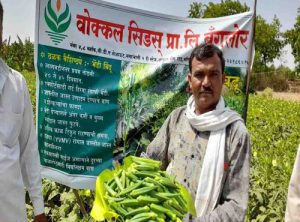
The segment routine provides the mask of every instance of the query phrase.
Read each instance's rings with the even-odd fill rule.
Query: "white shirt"
[[[27,221],[25,202],[25,193],[24,184],[27,189],[33,203],[35,216],[44,213],[43,197],[41,191],[40,160],[37,145],[37,141],[35,129],[33,121],[33,113],[29,95],[25,80],[21,74],[9,68],[0,57],[0,222],[22,222]]]

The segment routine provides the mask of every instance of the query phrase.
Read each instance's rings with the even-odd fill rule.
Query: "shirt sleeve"
[[[24,108],[23,119],[20,133],[19,137],[20,151],[20,161],[23,180],[24,184],[28,190],[30,198],[33,204],[34,210],[34,214],[37,215],[44,213],[44,203],[42,193],[41,179],[40,164],[40,159],[38,150],[36,133],[34,125],[33,116],[32,106],[30,100],[29,93],[24,79]]]
[[[201,217],[196,218],[192,221],[199,222],[239,222],[244,221],[246,211],[247,207],[248,201],[250,166],[250,136],[245,128],[245,131],[239,135],[236,133],[231,145],[232,155],[229,167],[220,199],[219,203],[214,210],[210,213]],[[236,130],[240,132],[240,129]]]
[[[162,165],[162,170],[166,170],[167,167],[169,163],[168,158],[168,150],[170,134],[170,122],[171,116],[170,114],[168,118],[167,118],[162,126],[154,139],[148,146],[146,150],[146,157],[149,158],[156,160],[161,161]]]
[[[300,213],[299,215],[300,209],[300,185],[299,187],[300,181],[300,144],[299,146],[291,177],[288,190],[287,205],[286,204],[285,221],[287,222],[296,221],[300,221]]]

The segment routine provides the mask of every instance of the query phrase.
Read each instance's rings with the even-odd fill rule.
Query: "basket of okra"
[[[100,221],[141,222],[164,222],[171,221],[180,222],[187,213],[194,215],[195,211],[192,199],[187,190],[175,180],[175,178],[160,170],[161,165],[159,161],[133,156],[129,156],[124,159],[124,164],[120,166],[116,166],[114,170],[105,170],[98,176],[96,184],[96,196],[91,214],[93,218]]]

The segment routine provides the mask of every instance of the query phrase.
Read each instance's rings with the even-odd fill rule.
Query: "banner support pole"
[[[243,115],[243,119],[244,119],[246,125],[247,117],[248,105],[249,99],[250,77],[252,70],[251,65],[253,61],[252,62],[253,56],[252,57],[253,52],[255,35],[256,17],[256,12],[257,0],[254,0],[253,17],[252,29],[253,35],[251,39],[250,50],[249,48],[248,59],[249,63],[247,69],[247,77],[246,88],[246,92],[245,107]]]
[[[87,216],[88,216],[88,214],[85,208],[82,200],[78,192],[78,190],[74,189],[72,189],[74,194],[75,194],[76,199],[78,204],[80,208],[80,210],[84,217]]]

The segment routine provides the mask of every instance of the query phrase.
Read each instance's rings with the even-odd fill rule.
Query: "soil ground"
[[[300,93],[296,93],[284,92],[274,92],[272,93],[274,98],[276,98],[286,100],[300,102]]]

